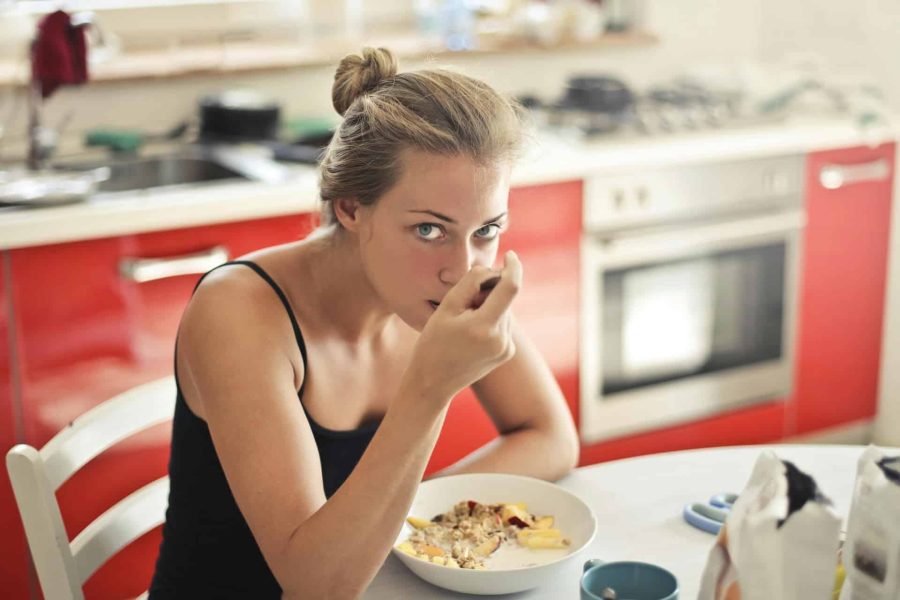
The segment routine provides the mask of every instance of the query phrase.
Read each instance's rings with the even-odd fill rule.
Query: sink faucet
[[[58,140],[58,135],[57,131],[43,125],[42,110],[44,102],[44,98],[42,82],[34,74],[34,66],[37,50],[37,37],[31,44],[32,75],[27,92],[28,116],[28,151],[26,159],[26,164],[29,170],[41,170],[45,165],[46,161],[56,148]],[[80,12],[72,15],[69,20],[71,28],[82,28],[90,25],[96,30],[96,24],[91,12]],[[71,116],[71,113],[65,117],[60,125],[59,129],[65,126]],[[102,44],[103,35],[98,32],[97,36]]]
[[[57,135],[55,131],[42,125],[42,118],[41,111],[43,103],[40,82],[31,81],[28,93],[28,117],[29,121],[28,130],[28,151],[26,163],[29,170],[40,170],[44,165],[46,160],[55,150],[57,142]]]

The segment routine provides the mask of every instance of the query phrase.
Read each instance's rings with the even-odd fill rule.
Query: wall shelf
[[[202,44],[181,43],[162,48],[127,51],[103,63],[91,66],[91,82],[139,80],[206,75],[220,75],[236,73],[294,68],[335,66],[340,58],[346,54],[358,51],[363,44],[358,40],[332,38],[303,44],[286,41],[232,41]],[[518,41],[483,39],[478,49],[454,52],[432,45],[419,35],[368,36],[364,45],[385,46],[393,50],[402,59],[426,59],[447,60],[460,57],[522,53],[543,53],[613,48],[650,46],[659,43],[656,36],[643,30],[605,34],[590,42],[567,42],[549,47]],[[29,73],[28,63],[21,56],[19,60],[0,60],[0,86],[20,85],[26,83]]]

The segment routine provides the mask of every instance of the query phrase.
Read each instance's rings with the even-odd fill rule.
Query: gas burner
[[[631,107],[625,110],[613,112],[595,109],[581,109],[558,103],[546,108],[546,124],[551,127],[575,129],[588,136],[595,136],[614,133],[634,120],[634,113]]]
[[[572,82],[582,81],[586,78],[573,78],[567,86],[566,92],[560,100],[545,104],[533,96],[521,98],[522,103],[542,119],[546,127],[552,130],[574,130],[579,135],[586,138],[659,135],[696,132],[713,129],[774,122],[774,118],[759,115],[746,109],[740,93],[710,89],[692,81],[680,80],[664,85],[654,86],[639,94],[631,92],[623,83],[610,78],[597,78],[619,94],[618,104],[585,105],[572,91]]]

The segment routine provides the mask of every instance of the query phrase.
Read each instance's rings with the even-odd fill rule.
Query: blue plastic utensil
[[[730,509],[739,496],[737,494],[729,493],[720,493],[711,497],[709,504],[714,507],[725,509]]]
[[[708,504],[700,503],[688,503],[683,510],[683,517],[687,523],[709,533],[718,534],[737,498],[737,494],[727,493],[715,494],[710,500]]]
[[[683,516],[686,522],[704,531],[714,534],[718,534],[727,517],[727,512],[715,507],[700,503],[689,503],[684,507]]]

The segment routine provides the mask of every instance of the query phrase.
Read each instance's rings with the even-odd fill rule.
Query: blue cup
[[[674,575],[661,567],[648,563],[627,561],[607,563],[597,559],[591,559],[585,563],[580,588],[580,600],[602,600],[603,589],[610,588],[615,589],[617,600],[678,600],[678,582]]]

